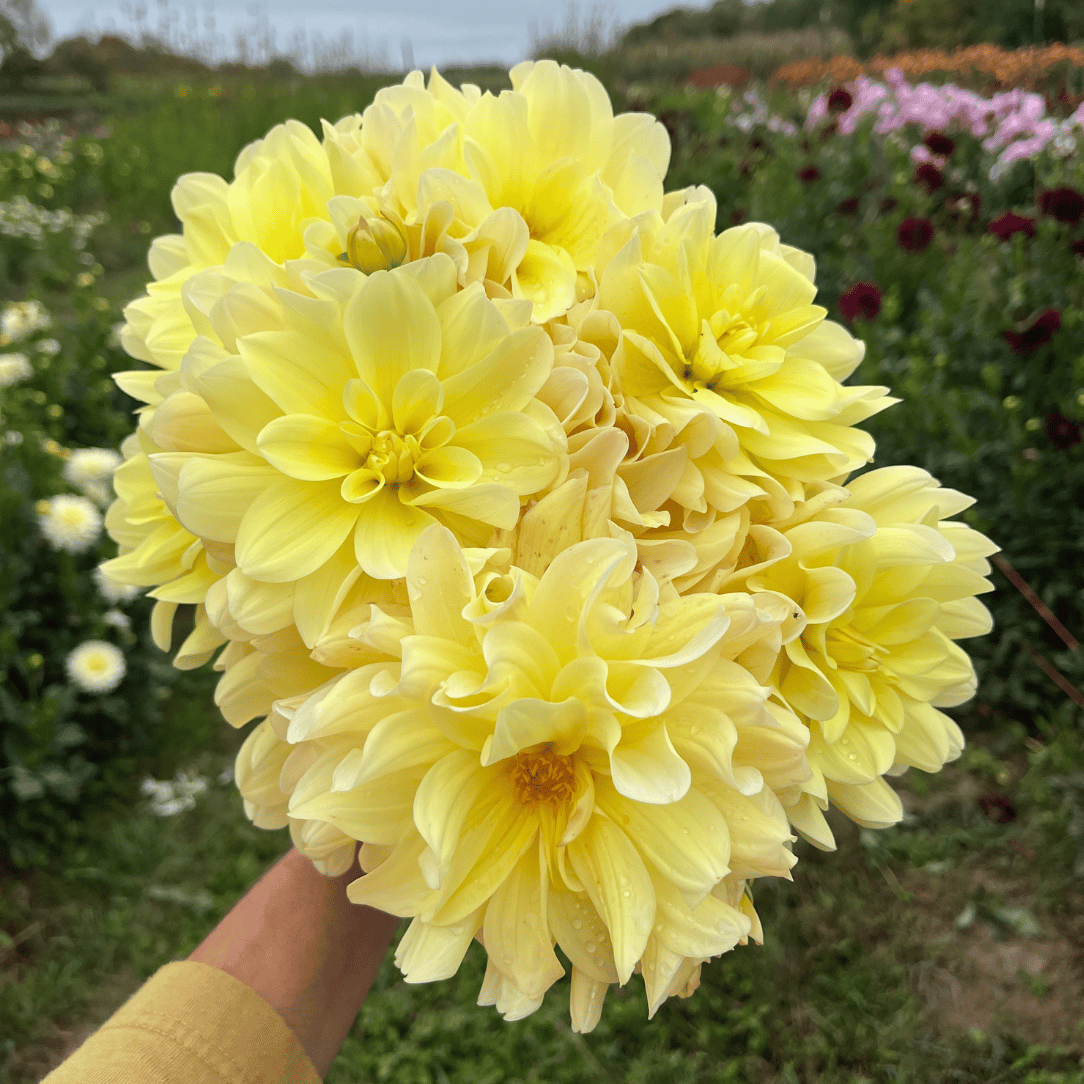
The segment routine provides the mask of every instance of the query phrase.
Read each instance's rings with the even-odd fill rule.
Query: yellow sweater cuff
[[[42,1084],[277,1084],[320,1084],[320,1078],[293,1031],[275,1009],[256,992],[232,976],[208,964],[180,960],[164,965],[95,1033],[43,1080]]]

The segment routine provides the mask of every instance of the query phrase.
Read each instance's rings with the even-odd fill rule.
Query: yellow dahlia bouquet
[[[232,182],[205,173],[182,176],[172,197],[183,232],[152,243],[148,292],[126,308],[122,344],[144,366],[117,379],[143,405],[114,480],[117,497],[105,520],[120,554],[103,567],[113,580],[151,590],[155,639],[167,651],[178,606],[195,606],[195,628],[175,650],[182,669],[216,659],[218,708],[234,727],[259,719],[237,758],[236,780],[253,823],[279,829],[328,876],[348,870],[358,843],[364,876],[349,885],[350,899],[412,920],[395,959],[410,983],[450,977],[475,939],[489,956],[479,1002],[514,1020],[532,1012],[570,964],[572,1027],[593,1029],[609,986],[642,974],[650,1009],[696,988],[702,963],[762,935],[750,885],[759,877],[790,877],[795,831],[825,850],[835,845],[823,813],[831,802],[867,828],[898,822],[901,803],[885,779],[912,766],[933,772],[960,753],[964,736],[942,709],[974,693],[974,669],[955,641],[986,632],[989,541],[953,518],[971,502],[914,467],[867,471],[875,445],[858,424],[893,403],[886,388],[845,384],[865,349],[815,303],[814,260],[759,223],[715,233],[716,202],[704,187],[663,193],[670,148],[665,129],[646,113],[616,115],[594,77],[544,60],[512,69],[513,90],[495,96],[416,72],[317,136],[291,121],[241,151]]]

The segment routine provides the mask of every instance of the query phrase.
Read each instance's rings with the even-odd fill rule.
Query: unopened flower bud
[[[407,256],[407,238],[401,223],[385,214],[377,218],[368,219],[363,214],[349,233],[345,257],[353,266],[367,274],[400,266]]]

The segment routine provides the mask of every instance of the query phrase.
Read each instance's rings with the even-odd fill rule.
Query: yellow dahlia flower
[[[835,844],[821,813],[829,800],[862,825],[876,829],[897,822],[902,814],[899,799],[882,777],[913,766],[932,773],[959,755],[965,741],[956,723],[937,708],[959,705],[975,693],[972,662],[954,640],[987,633],[992,625],[988,611],[974,596],[992,590],[986,557],[998,548],[976,531],[950,518],[972,504],[974,499],[941,486],[926,472],[916,467],[889,467],[867,473],[847,483],[842,504],[835,492],[827,493],[826,506],[782,530],[792,552],[746,580],[750,589],[778,590],[802,608],[806,624],[801,636],[784,645],[774,672],[773,683],[810,729],[809,762],[814,774],[800,803],[789,809],[793,825],[814,843],[830,849]]]
[[[183,233],[157,238],[150,247],[149,262],[153,278],[146,296],[127,305],[120,337],[124,349],[133,357],[162,368],[176,369],[198,332],[182,302],[181,289],[195,272],[224,264],[237,245],[250,246],[278,266],[305,255],[304,230],[313,222],[330,220],[329,201],[338,192],[369,194],[386,180],[350,136],[359,119],[347,117],[334,126],[327,125],[322,143],[306,125],[294,120],[275,127],[262,139],[248,145],[236,159],[234,180],[229,183],[215,174],[197,173],[183,175],[174,187],[171,200]]]
[[[237,289],[212,311],[212,322],[237,353],[206,346],[190,354],[181,373],[182,388],[158,406],[150,431],[155,438],[167,417],[181,428],[171,436],[180,451],[154,454],[149,458],[161,491],[180,523],[199,538],[233,547],[235,565],[252,580],[274,585],[297,582],[319,571],[349,539],[358,566],[371,577],[402,577],[411,546],[429,524],[443,522],[467,543],[483,544],[494,529],[514,526],[523,500],[560,480],[565,470],[564,434],[550,410],[533,397],[551,373],[553,350],[543,330],[524,325],[525,306],[496,306],[478,286],[458,292],[453,261],[442,255],[367,277],[349,267],[308,278],[315,297],[277,290],[278,309],[266,317],[266,295]],[[198,409],[170,411],[175,398],[199,402],[216,427],[236,442],[237,452],[215,446],[199,451],[205,419]],[[193,420],[184,441],[184,418]]]
[[[412,551],[407,577],[408,606],[359,606],[342,617],[353,629],[323,659],[350,667],[310,694],[279,700],[238,757],[237,783],[259,817],[328,826],[342,835],[312,833],[319,857],[347,852],[342,838],[364,841],[362,864],[371,873],[348,888],[351,899],[415,919],[397,955],[408,981],[429,981],[453,974],[475,935],[486,947],[492,968],[481,997],[513,1019],[533,1010],[562,971],[553,950],[558,943],[573,964],[573,1024],[582,1031],[595,1026],[607,986],[641,969],[653,1012],[666,997],[687,987],[701,961],[731,949],[755,929],[743,883],[759,876],[787,876],[794,860],[783,802],[795,800],[808,773],[803,754],[807,732],[764,683],[778,651],[781,619],[792,607],[777,594],[675,597],[662,603],[652,574],[638,571],[631,537],[580,542],[556,554],[540,578],[507,563],[507,551],[462,551],[447,529],[428,529]]]
[[[840,479],[872,459],[873,440],[852,426],[894,402],[885,396],[886,388],[840,385],[861,361],[865,348],[837,324],[825,321],[826,309],[815,304],[814,267],[810,255],[781,244],[775,231],[761,224],[744,225],[714,236],[715,204],[709,193],[699,189],[667,204],[668,217],[645,215],[600,276],[598,306],[615,314],[623,333],[613,360],[629,430],[640,433],[642,456],[682,446],[688,462],[673,495],[690,532],[752,500],[763,506],[759,519],[791,516],[794,504],[805,499],[805,484]]]
[[[662,184],[671,152],[665,129],[646,113],[614,114],[605,88],[593,75],[545,60],[520,64],[511,70],[513,89],[497,96],[482,94],[440,141],[441,153],[411,158],[387,186],[397,194],[402,214],[420,220],[437,202],[449,204],[455,215],[448,231],[471,251],[492,246],[494,232],[514,248],[509,285],[513,296],[531,299],[536,323],[562,316],[577,299],[577,282],[589,294],[599,245],[608,228],[620,219],[662,207]],[[501,208],[517,212],[512,218],[500,215]]]

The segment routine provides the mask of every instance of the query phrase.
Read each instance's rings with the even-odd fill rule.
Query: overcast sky
[[[678,5],[678,0],[614,0],[599,4],[581,2],[572,6],[551,0],[320,0],[310,4],[293,0],[141,0],[38,0],[38,5],[50,21],[55,38],[112,31],[131,32],[137,24],[133,14],[142,3],[146,29],[157,33],[163,13],[173,18],[175,27],[186,36],[217,37],[216,57],[235,53],[235,27],[256,27],[264,20],[273,31],[279,50],[287,51],[293,36],[300,28],[329,42],[346,31],[352,35],[356,54],[384,58],[394,67],[401,66],[405,55],[421,67],[471,61],[499,61],[508,65],[526,57],[530,44],[532,23],[542,30],[565,28],[571,11],[583,23],[590,12],[602,13],[609,25],[637,22]],[[685,0],[686,6],[706,6],[706,0]]]

